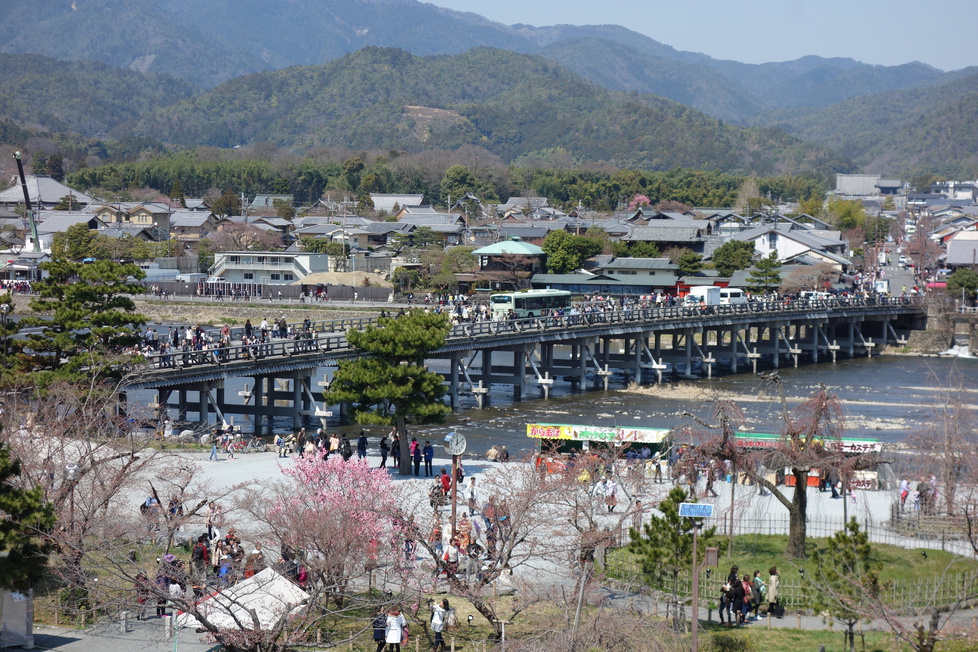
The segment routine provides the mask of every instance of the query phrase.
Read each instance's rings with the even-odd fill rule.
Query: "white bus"
[[[518,318],[529,318],[547,315],[553,310],[568,310],[571,305],[571,292],[562,290],[535,289],[523,291],[491,294],[490,305],[493,316],[497,319],[508,319],[511,309]]]

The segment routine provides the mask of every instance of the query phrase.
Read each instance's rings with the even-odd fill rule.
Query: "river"
[[[706,380],[684,381],[662,386],[648,385],[632,390],[624,388],[621,377],[613,377],[610,391],[574,392],[570,383],[555,382],[550,400],[543,400],[541,390],[528,381],[527,399],[514,403],[512,386],[492,385],[490,406],[479,410],[472,395],[461,397],[461,407],[441,425],[412,427],[411,434],[439,442],[449,430],[457,430],[467,436],[470,453],[481,454],[493,444],[504,445],[515,455],[531,451],[533,444],[526,436],[525,424],[537,422],[615,426],[675,427],[685,423],[678,413],[689,412],[708,420],[715,399],[730,399],[736,402],[746,417],[746,426],[756,432],[781,432],[780,403],[775,385],[752,372]],[[847,435],[897,442],[936,423],[935,408],[948,388],[960,388],[953,392],[965,406],[978,404],[978,359],[886,355],[872,359],[862,358],[778,370],[790,405],[794,406],[823,384],[842,399]],[[330,419],[329,431],[359,432],[359,425],[342,425],[336,417]],[[274,432],[291,432],[291,419],[275,418],[270,425]],[[242,379],[228,382],[227,396],[234,396]],[[134,401],[151,401],[154,393],[140,391]],[[235,418],[245,432],[251,431],[248,418]],[[367,428],[370,435],[379,435],[382,428]],[[313,419],[306,425],[319,426]]]

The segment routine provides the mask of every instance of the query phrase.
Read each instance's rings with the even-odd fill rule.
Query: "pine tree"
[[[855,625],[866,616],[868,604],[877,601],[881,590],[880,572],[881,564],[873,560],[871,546],[866,532],[862,531],[854,517],[845,525],[845,530],[836,533],[828,539],[826,547],[817,549],[813,553],[812,558],[815,568],[813,580],[819,589],[809,593],[812,605],[817,613],[824,612],[847,626],[846,636],[851,652],[855,650]]]
[[[644,526],[641,532],[633,528],[630,532],[630,549],[638,555],[643,574],[654,585],[661,586],[667,579],[671,579],[674,601],[678,596],[678,579],[681,572],[690,570],[692,565],[693,527],[702,525],[702,519],[679,517],[679,505],[685,502],[696,502],[696,498],[681,487],[674,487],[657,507],[662,516],[653,516]],[[724,543],[715,539],[715,527],[710,527],[699,532],[698,543],[702,550],[709,546],[723,547]]]
[[[752,292],[763,292],[766,290],[776,290],[781,284],[781,276],[780,274],[781,264],[776,251],[772,251],[768,256],[763,258],[757,262],[748,277],[748,289]]]
[[[9,448],[0,441],[0,554],[0,588],[12,590],[25,590],[41,578],[45,570],[50,546],[43,535],[55,524],[54,509],[44,499],[43,489],[39,487],[28,489],[19,486],[17,479],[21,474],[20,460],[11,459]]]
[[[358,423],[396,425],[400,436],[400,474],[409,475],[411,471],[406,425],[409,420],[418,423],[438,423],[451,409],[441,401],[445,394],[444,377],[425,368],[424,361],[427,354],[443,345],[451,328],[446,315],[416,311],[399,317],[380,318],[378,328],[348,332],[349,344],[369,355],[356,359],[341,362],[332,382],[324,397],[329,404],[344,403],[352,405],[351,417]]]
[[[184,192],[180,180],[176,179],[171,187],[169,198],[174,201],[179,203],[182,207],[186,208],[186,202]]]

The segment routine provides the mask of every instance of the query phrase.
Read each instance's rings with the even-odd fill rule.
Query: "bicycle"
[[[266,445],[262,437],[258,436],[254,436],[249,439],[245,447],[244,452],[266,452],[267,450]]]

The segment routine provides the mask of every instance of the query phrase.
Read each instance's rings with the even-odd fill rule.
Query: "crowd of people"
[[[30,281],[24,280],[0,280],[0,290],[4,290],[8,292],[12,295],[17,294],[33,294],[33,290]]]
[[[151,577],[142,571],[137,575],[134,585],[138,607],[137,620],[146,619],[148,609],[155,607],[155,616],[175,615],[177,610],[184,609],[188,601],[199,602],[214,592],[234,585],[261,572],[270,566],[303,588],[308,588],[310,578],[301,556],[283,544],[278,557],[268,558],[260,542],[255,542],[249,552],[233,526],[224,531],[225,519],[223,508],[215,501],[209,501],[206,514],[206,530],[194,539],[187,559],[181,559],[172,552],[157,558],[155,574]],[[143,517],[151,521],[160,517],[158,502],[153,496],[139,507]],[[183,508],[178,498],[173,498],[167,507],[164,518],[171,521],[183,515]]]
[[[751,574],[740,574],[739,566],[734,565],[730,570],[719,596],[719,616],[721,625],[732,627],[740,627],[761,618],[761,610],[780,619],[784,614],[784,608],[780,603],[778,593],[780,577],[776,566],[772,566],[768,572],[768,582],[764,581],[761,570],[756,570]]]
[[[913,510],[928,513],[933,513],[937,510],[938,484],[935,474],[928,477],[922,476],[915,482],[905,477],[900,484],[900,505],[901,511]]]

